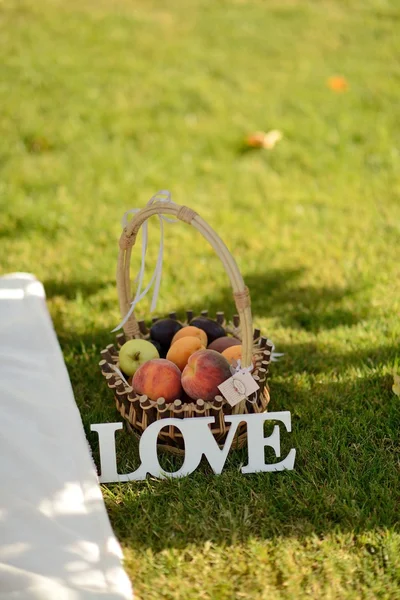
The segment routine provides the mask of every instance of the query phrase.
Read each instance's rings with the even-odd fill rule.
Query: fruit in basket
[[[243,345],[239,344],[230,347],[223,351],[222,354],[228,361],[230,365],[235,366],[237,365],[237,361],[242,359],[242,346]],[[255,362],[255,360],[253,356],[253,365]]]
[[[150,330],[150,338],[155,341],[159,343],[161,347],[161,351],[167,352],[171,344],[172,340],[174,336],[178,331],[182,329],[182,324],[176,320],[171,318],[165,318],[157,321],[153,324]]]
[[[216,339],[227,335],[223,327],[215,321],[207,317],[199,316],[191,320],[190,325],[202,329],[206,333],[208,340],[209,345]]]
[[[120,348],[119,355],[119,364],[120,368],[125,374],[129,376],[134,374],[142,364],[153,359],[159,358],[159,353],[156,347],[151,343],[145,340],[139,339],[133,339],[128,341]]]
[[[160,397],[164,398],[166,402],[172,402],[176,399],[180,398],[182,392],[181,379],[181,372],[177,366],[172,362],[166,359],[155,358],[145,363],[135,372],[132,382],[132,386],[136,393],[141,395],[145,394],[152,400],[156,401]]]
[[[241,344],[240,340],[236,338],[228,336],[224,336],[216,339],[208,346],[208,349],[214,350],[220,353],[223,353],[223,351],[232,346],[236,345]]]
[[[239,344],[238,345],[234,345],[229,347],[222,352],[222,356],[223,356],[227,359],[230,364],[232,364],[238,360],[241,359],[242,355],[242,346],[243,345]]]
[[[169,346],[163,346],[158,342],[149,338],[148,341],[154,345],[157,349],[159,353],[159,357],[162,358],[166,358],[166,355],[168,351]]]
[[[211,401],[214,397],[220,393],[217,386],[230,377],[231,373],[229,364],[225,357],[221,354],[213,350],[204,349],[206,350],[200,350],[191,355],[185,368],[182,374],[182,384],[183,388],[190,398],[195,400],[200,399],[207,401]]]
[[[208,341],[207,334],[201,329],[197,327],[193,326],[186,326],[177,332],[172,339],[171,346],[178,340],[184,337],[197,337],[201,342],[204,347],[207,347]]]
[[[189,337],[183,337],[172,344],[167,354],[166,358],[176,364],[182,372],[188,362],[190,356],[199,350],[204,350],[205,346],[199,338],[195,337],[187,336]]]
[[[150,344],[154,344],[153,345],[156,349],[157,347],[157,351],[160,356],[162,351],[161,345],[160,343],[155,341],[156,340],[149,339]]]

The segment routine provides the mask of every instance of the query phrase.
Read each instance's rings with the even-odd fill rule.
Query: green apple
[[[152,359],[159,358],[159,354],[157,348],[151,343],[142,339],[133,339],[126,342],[121,348],[119,352],[119,366],[124,373],[129,376],[133,375],[142,364]]]

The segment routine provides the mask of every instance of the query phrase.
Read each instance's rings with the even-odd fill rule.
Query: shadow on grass
[[[189,477],[181,480],[135,482],[121,485],[110,485],[105,491],[106,502],[112,523],[121,542],[137,548],[151,548],[154,552],[169,547],[184,548],[190,544],[201,545],[208,541],[225,545],[237,544],[250,538],[267,539],[284,536],[320,536],[340,530],[356,535],[367,530],[396,527],[399,523],[397,507],[399,499],[397,463],[400,454],[394,438],[399,424],[399,412],[387,378],[375,377],[353,383],[326,385],[305,394],[289,385],[274,387],[274,409],[290,409],[293,416],[293,434],[282,433],[282,457],[294,446],[298,451],[294,472],[242,475],[239,468],[246,463],[246,449],[231,452],[224,471],[220,476],[213,476],[207,462]],[[169,458],[169,471],[179,466],[175,458]],[[130,441],[126,438],[120,450]]]
[[[392,378],[378,374],[340,382],[320,383],[316,380],[300,385],[293,376],[297,369],[294,361],[287,378],[278,372],[284,368],[284,363],[272,366],[270,411],[289,410],[292,415],[292,434],[281,431],[283,459],[292,446],[298,450],[294,472],[242,475],[241,468],[247,461],[247,449],[231,451],[221,476],[214,476],[206,459],[188,479],[156,481],[149,477],[146,481],[104,486],[103,490],[112,525],[121,542],[135,548],[150,548],[156,552],[169,547],[184,548],[192,544],[198,546],[208,541],[224,545],[236,544],[251,538],[271,539],[283,536],[309,537],[325,535],[335,531],[349,532],[355,536],[364,531],[397,527],[399,523],[397,506],[400,499],[398,484],[399,447],[395,442],[400,424],[400,413],[397,399],[391,391]],[[90,423],[122,421],[115,409],[112,392],[107,389],[97,368],[98,348],[92,345],[89,355],[82,355],[70,361],[69,368],[74,389],[95,462],[99,466],[97,435],[90,432]],[[119,473],[133,472],[140,464],[137,440],[125,430],[116,436]],[[334,356],[338,366],[362,366],[368,361],[377,359],[376,368],[396,357],[395,346]],[[183,459],[161,455],[160,461],[164,469],[171,472],[180,468]],[[273,455],[268,455],[268,462],[278,461]],[[308,349],[303,344],[298,352]]]
[[[338,375],[351,367],[363,367],[376,368],[389,363],[393,363],[399,352],[399,347],[390,344],[378,345],[372,348],[356,350],[350,350],[347,352],[340,352],[334,347],[325,344],[319,344],[315,342],[306,343],[280,344],[278,349],[284,353],[284,358],[274,365],[275,372],[286,374],[300,373],[317,374],[330,372]]]
[[[353,286],[345,288],[333,287],[315,287],[296,283],[303,273],[303,269],[289,269],[285,270],[274,270],[246,275],[245,281],[251,292],[252,310],[255,323],[258,317],[276,317],[282,326],[313,332],[332,329],[341,326],[352,326],[367,318],[370,312],[365,286]],[[171,306],[169,310],[176,310],[180,318],[185,318],[185,309],[191,309],[197,315],[206,308],[212,318],[217,311],[224,310],[227,317],[231,318],[236,311],[231,286],[221,287],[210,281],[210,293],[199,303]],[[105,288],[115,285],[114,281],[76,280],[63,282],[55,280],[44,281],[47,297],[50,299],[56,296],[61,296],[72,301],[79,296],[85,297],[93,295]]]
[[[30,215],[24,215],[24,217],[14,216],[11,221],[1,225],[0,223],[0,239],[14,239],[25,238],[35,233],[40,235],[45,238],[54,240],[58,237],[60,233],[67,229],[61,223],[53,224],[48,222],[45,217],[41,218],[37,218]]]
[[[301,268],[287,270],[272,270],[262,273],[249,274],[245,276],[245,282],[251,292],[252,310],[254,318],[267,316],[279,318],[282,326],[301,329],[312,332],[344,326],[352,326],[367,318],[369,311],[368,301],[365,297],[366,286],[353,286],[345,288],[333,287],[315,287],[307,285],[296,284],[296,280],[300,278],[303,272]],[[197,315],[204,309],[208,309],[212,317],[217,311],[225,309],[227,316],[231,317],[235,310],[232,291],[230,287],[218,288],[210,283],[210,296],[205,298],[201,304],[176,307],[179,314],[183,314],[186,308],[192,308]]]
[[[222,475],[214,476],[206,460],[197,471],[185,479],[115,484],[102,488],[114,530],[122,543],[156,551],[169,547],[184,548],[191,544],[200,545],[208,541],[229,545],[251,538],[272,538],[282,536],[321,536],[339,530],[357,535],[360,531],[396,527],[399,523],[397,507],[399,502],[398,473],[399,449],[394,442],[400,423],[397,398],[392,394],[390,378],[377,374],[344,381],[348,367],[381,367],[394,359],[398,349],[389,345],[341,353],[335,348],[304,343],[282,348],[287,354],[284,361],[272,367],[271,393],[272,399],[271,410],[291,410],[293,434],[282,433],[282,458],[293,446],[298,452],[294,471],[274,474],[241,475],[241,467],[247,461],[247,449],[231,451]],[[311,329],[355,323],[369,313],[366,305],[343,318],[341,302],[359,293],[356,288],[344,290],[295,286],[295,282],[302,271],[272,272],[245,278],[252,292],[254,314],[273,314],[296,324],[299,312],[312,310]],[[114,339],[108,331],[95,331],[78,338],[66,331],[58,331],[87,435],[93,450],[93,456],[98,466],[98,436],[90,432],[90,423],[122,421],[115,409],[112,393],[106,387],[97,366],[100,349]],[[131,472],[139,466],[138,442],[125,431],[117,434],[117,453],[120,473]],[[206,306],[212,314],[232,303],[230,289],[225,288],[192,309],[197,313]],[[341,376],[342,382],[320,383],[313,377],[299,385],[294,374],[304,372],[312,374],[334,372]],[[182,460],[172,457],[163,457],[161,463],[166,470],[173,471],[179,468]],[[70,294],[65,286],[64,295]]]
[[[115,286],[115,281],[79,280],[60,281],[52,279],[43,281],[47,298],[51,299],[55,297],[60,296],[68,300],[73,300],[80,296],[84,298],[90,296],[94,295],[100,291],[111,286]]]

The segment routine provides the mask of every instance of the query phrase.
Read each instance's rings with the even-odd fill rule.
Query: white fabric
[[[130,583],[122,567],[120,547],[111,529],[64,361],[45,303],[43,286],[31,275],[16,274],[0,278],[0,600],[127,600],[133,598]]]

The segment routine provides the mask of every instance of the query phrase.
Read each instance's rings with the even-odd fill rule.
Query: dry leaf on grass
[[[277,130],[272,130],[267,133],[263,132],[255,132],[246,137],[246,143],[247,147],[272,149],[278,141],[282,139],[283,135],[281,131]]]
[[[333,91],[338,92],[343,92],[347,91],[349,86],[347,81],[344,77],[340,76],[333,76],[328,78],[327,82],[327,86]]]
[[[400,397],[400,376],[398,375],[394,375],[394,383],[392,387],[392,391],[395,392],[393,393]]]

